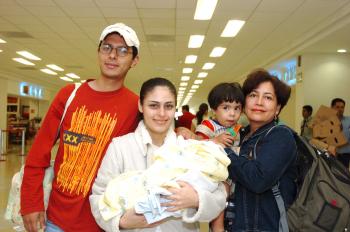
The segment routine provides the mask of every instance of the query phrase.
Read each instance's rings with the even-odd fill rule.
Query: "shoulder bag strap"
[[[56,135],[56,142],[57,140],[58,138],[59,140],[59,135],[61,126],[65,116],[68,108],[71,103],[73,100],[78,89],[81,85],[81,83],[75,83],[75,87],[73,91],[71,93],[69,97],[66,102],[64,110],[59,124]]]

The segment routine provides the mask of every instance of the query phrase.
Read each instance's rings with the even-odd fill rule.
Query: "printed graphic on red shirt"
[[[77,109],[72,115],[71,127],[63,133],[64,151],[63,161],[60,167],[57,177],[57,182],[62,191],[66,191],[72,194],[86,196],[88,193],[93,180],[97,171],[98,165],[104,150],[116,125],[117,121],[116,115],[111,116],[108,112],[103,114],[99,111],[88,113],[84,106]]]

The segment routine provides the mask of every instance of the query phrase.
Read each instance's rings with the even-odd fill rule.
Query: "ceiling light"
[[[74,79],[80,79],[80,77],[73,73],[67,73],[66,76],[67,76]]]
[[[65,76],[59,78],[61,79],[68,82],[73,82],[73,80]]]
[[[190,80],[190,76],[182,76],[181,79],[181,81],[186,81]]]
[[[184,94],[184,91],[178,91],[178,96]]]
[[[200,84],[204,81],[202,80],[196,80],[195,79],[194,84]]]
[[[79,82],[83,83],[87,81],[86,80],[82,80]]]
[[[50,69],[44,68],[46,69],[40,69],[40,71],[41,71],[48,74],[52,75],[56,75],[58,74]]]
[[[3,52],[3,50],[0,50],[0,52]]]
[[[197,77],[199,78],[203,78],[207,77],[208,73],[206,72],[200,72]]]
[[[186,90],[186,87],[179,87],[180,92],[181,90],[184,91]]]
[[[0,38],[0,43],[8,43],[6,41]]]
[[[188,83],[186,82],[181,82],[180,85],[181,86],[183,87],[188,85]]]
[[[21,58],[13,58],[14,61],[21,63],[25,65],[27,65],[34,66],[35,64],[25,59]]]
[[[188,47],[189,48],[199,48],[201,47],[205,37],[204,35],[191,35],[189,40]]]
[[[187,95],[188,96],[192,97],[194,93],[189,92]]]
[[[192,84],[191,89],[198,89],[199,87],[199,85],[193,85]]]
[[[33,60],[40,60],[42,59],[34,55],[27,51],[17,51],[16,53],[28,59]]]
[[[45,65],[48,67],[54,70],[59,71],[64,71],[64,69],[54,64],[48,64],[50,65]]]
[[[192,73],[192,70],[194,69],[190,68],[183,68],[183,73]]]
[[[215,47],[210,54],[210,57],[221,57],[224,53],[226,50],[226,48],[222,47]]]
[[[210,20],[212,16],[217,4],[217,0],[197,0],[197,3],[195,12],[194,16],[194,20]]]
[[[197,58],[197,56],[195,55],[188,55],[187,57],[186,55],[185,62],[187,64],[194,64],[196,62]]]
[[[338,49],[337,52],[340,53],[346,53],[348,51],[345,49]]]
[[[203,70],[207,70],[212,69],[215,65],[215,63],[205,63],[202,68]]]
[[[239,20],[229,20],[224,29],[221,35],[221,37],[235,37],[241,29],[245,23],[245,21]]]
[[[190,89],[189,92],[192,93],[196,92],[196,89]]]

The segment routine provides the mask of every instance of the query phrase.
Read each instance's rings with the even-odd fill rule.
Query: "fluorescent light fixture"
[[[194,16],[194,20],[210,20],[212,16],[217,4],[217,0],[197,0],[197,3],[195,12]]]
[[[59,78],[61,79],[68,82],[73,82],[73,80],[65,76]]]
[[[208,73],[206,72],[200,72],[197,77],[199,78],[203,78],[207,77]]]
[[[204,70],[208,70],[212,69],[215,65],[215,63],[205,63],[202,68]]]
[[[186,89],[186,87],[179,87],[180,92],[181,91],[185,91]]]
[[[184,94],[184,91],[178,91],[178,96]]]
[[[192,70],[194,69],[190,68],[183,68],[183,73],[192,73]]]
[[[198,89],[199,87],[199,85],[193,85],[192,84],[191,89]]]
[[[13,58],[13,60],[22,64],[27,65],[34,66],[35,64],[25,59],[21,58]]]
[[[80,79],[80,77],[73,73],[67,73],[66,76],[67,76],[74,79]]]
[[[340,53],[346,53],[348,51],[345,49],[338,49],[337,52]]]
[[[0,49],[0,52],[2,52],[4,51]]]
[[[56,71],[64,71],[64,69],[54,64],[48,64],[50,65],[45,65],[48,67]]]
[[[202,80],[196,80],[195,79],[194,84],[198,85],[196,84],[200,84],[204,81]]]
[[[226,25],[221,35],[221,37],[235,37],[241,29],[245,23],[245,21],[239,20],[229,20]]]
[[[181,79],[181,81],[186,81],[190,80],[190,76],[182,76]]]
[[[226,50],[226,48],[222,47],[215,47],[210,54],[210,57],[221,57],[224,53]]]
[[[50,69],[44,68],[46,69],[41,69],[39,70],[50,75],[56,75],[58,74]]]
[[[8,43],[6,41],[0,38],[0,43]]]
[[[189,92],[187,95],[188,96],[192,97],[194,93]]]
[[[188,83],[186,82],[181,82],[180,85],[181,86],[183,87],[188,85]]]
[[[188,47],[189,48],[200,48],[202,46],[205,36],[203,35],[191,35],[189,40]]]
[[[17,51],[16,53],[28,59],[33,60],[40,60],[42,59],[34,55],[27,51]]]
[[[190,89],[189,91],[190,93],[194,93],[198,90],[194,89]]]
[[[186,55],[185,62],[187,64],[194,64],[196,62],[197,58],[197,56],[195,55],[188,55],[187,57]]]

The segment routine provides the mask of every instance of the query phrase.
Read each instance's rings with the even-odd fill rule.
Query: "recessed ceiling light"
[[[59,78],[61,79],[68,82],[73,82],[73,80],[65,76]]]
[[[239,20],[229,20],[224,29],[221,35],[221,37],[235,37],[241,29],[245,23],[245,21]]]
[[[183,87],[188,85],[188,83],[186,82],[181,82],[180,85],[181,86]]]
[[[194,69],[190,68],[183,68],[183,73],[192,73],[192,70]]]
[[[184,91],[186,90],[186,87],[179,87],[180,92],[181,90]]]
[[[192,93],[196,92],[196,89],[190,89],[189,92]]]
[[[203,35],[191,35],[189,40],[188,47],[189,48],[200,48],[202,46],[205,36]]]
[[[4,51],[0,49],[0,52],[2,52]]]
[[[64,71],[64,69],[54,64],[48,64],[50,65],[45,65],[48,67],[56,71]]]
[[[0,38],[0,43],[8,43],[6,41]]]
[[[190,80],[190,76],[182,76],[181,79],[181,81],[186,81]]]
[[[40,60],[42,59],[38,57],[27,51],[17,51],[16,53],[28,59],[33,60]]]
[[[77,75],[73,73],[67,73],[66,76],[67,76],[74,79],[79,79],[81,78]]]
[[[199,78],[203,78],[207,77],[208,73],[206,72],[200,72],[197,77]]]
[[[199,87],[199,85],[193,85],[192,84],[191,89],[198,89]]]
[[[224,53],[226,50],[226,48],[222,47],[215,47],[210,54],[210,57],[221,57]]]
[[[204,81],[202,80],[196,80],[195,79],[194,84],[200,84]]]
[[[194,64],[196,62],[197,58],[197,56],[195,55],[188,55],[187,57],[186,55],[185,62],[187,64]]]
[[[340,53],[346,53],[348,51],[345,49],[338,49],[337,52]]]
[[[215,63],[205,63],[202,68],[203,70],[207,70],[212,69],[215,65]]]
[[[217,0],[198,0],[197,3],[195,12],[194,17],[195,20],[210,20],[212,16],[217,4]]]
[[[39,70],[50,75],[56,75],[58,74],[50,69],[44,68],[46,69],[41,69]]]
[[[21,63],[25,65],[27,65],[34,66],[35,64],[25,59],[21,58],[13,58],[14,61]]]

